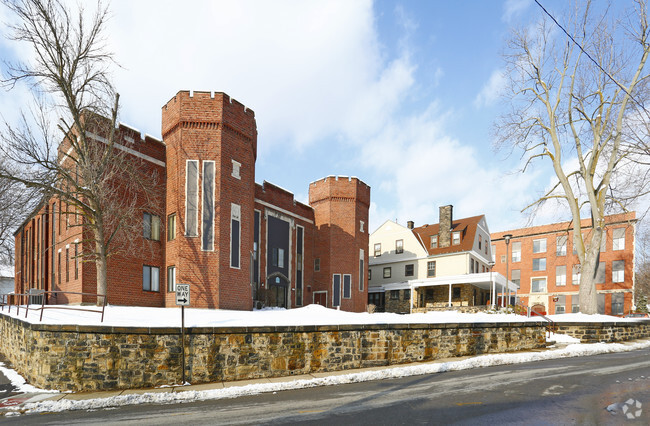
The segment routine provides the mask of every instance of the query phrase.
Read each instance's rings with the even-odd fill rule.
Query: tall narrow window
[[[302,306],[303,292],[303,246],[304,230],[301,226],[297,226],[296,229],[296,306]]]
[[[215,210],[214,201],[215,169],[215,161],[203,161],[203,176],[202,185],[203,183],[202,198],[203,202],[202,207],[202,250],[207,251],[214,251],[214,214]]]
[[[78,244],[74,244],[74,278],[75,280],[79,278],[79,261]]]
[[[430,248],[437,248],[438,246],[438,236],[436,235],[434,235],[430,237]]]
[[[160,268],[146,265],[143,265],[143,290],[146,291],[159,292],[159,283],[160,279],[159,274],[159,269]]]
[[[187,160],[186,165],[186,200],[185,223],[185,236],[192,237],[198,236],[198,160]]]
[[[616,283],[623,282],[624,282],[624,272],[625,264],[624,260],[621,260],[617,261],[613,261],[612,264],[612,282]]]
[[[556,286],[565,286],[566,284],[566,265],[557,265],[556,268]]]
[[[581,265],[579,264],[574,264],[572,268],[572,284],[574,285],[578,285],[580,284],[581,270]]]
[[[427,277],[435,277],[436,275],[436,262],[434,261],[428,261],[427,264]]]
[[[381,243],[375,243],[374,246],[374,256],[377,257],[381,256]]]
[[[340,306],[341,296],[341,275],[339,274],[334,274],[333,277],[333,299],[332,306],[336,307]]]
[[[167,240],[170,241],[174,240],[176,235],[176,215],[175,213],[168,215],[167,224]]]
[[[365,253],[363,249],[360,249],[359,264],[359,291],[363,291],[364,289],[364,274],[365,268],[364,263]]]
[[[491,246],[491,258],[493,263],[496,263],[496,246],[497,245],[493,244]]]
[[[606,277],[606,263],[604,262],[599,262],[596,273],[595,282],[596,283],[605,283]]]
[[[455,245],[459,245],[460,243],[460,232],[453,232],[452,235],[452,244]]]
[[[625,248],[625,228],[618,228],[613,230],[613,239],[612,250],[624,250]]]
[[[350,299],[351,297],[351,275],[349,274],[344,274],[343,277],[343,298],[346,299]]]
[[[171,266],[167,267],[167,291],[170,292],[175,292],[176,286],[176,267],[174,266]]]
[[[160,220],[158,216],[145,212],[143,214],[143,238],[159,241],[160,239]]]
[[[70,275],[69,272],[69,247],[66,247],[66,282],[69,282]]]
[[[314,261],[314,270],[315,272],[319,272],[320,270],[320,258],[315,258]]]
[[[231,261],[230,266],[233,268],[240,268],[240,236],[241,232],[240,228],[241,214],[241,207],[235,204],[231,204]]]
[[[512,255],[512,262],[520,262],[521,260],[521,243],[520,241],[518,242],[512,242],[511,247],[512,252],[511,257]]]
[[[402,254],[404,250],[403,249],[403,240],[399,239],[401,240],[396,240],[396,254]]]
[[[511,272],[511,282],[512,282],[517,285],[520,285],[521,274],[521,270],[519,269],[513,269]]]
[[[59,249],[58,256],[57,272],[58,274],[58,282],[59,286],[61,284],[62,268],[61,256],[62,254],[60,250]]]
[[[568,237],[565,235],[561,236],[557,236],[556,239],[556,256],[566,256],[567,246],[567,241]]]

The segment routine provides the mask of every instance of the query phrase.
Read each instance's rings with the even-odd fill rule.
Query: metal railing
[[[52,309],[73,310],[89,312],[95,312],[101,314],[101,323],[103,321],[107,299],[106,295],[91,293],[63,291],[47,291],[35,289],[30,289],[30,293],[18,293],[6,295],[2,295],[0,303],[0,310],[4,312],[4,307],[8,305],[8,312],[11,312],[12,306],[15,306],[17,315],[20,315],[20,311],[21,305],[25,311],[25,318],[27,318],[30,309],[34,311],[41,311],[39,321],[42,321],[44,309]],[[48,305],[47,302],[50,295],[56,298],[58,294],[68,295],[95,296],[98,301],[100,297],[103,298],[103,303],[97,307],[102,309],[93,309],[89,307],[80,307],[60,304],[54,305]],[[40,307],[30,308],[31,305],[40,305]]]
[[[527,317],[536,316],[540,317],[546,321],[546,327],[545,325],[546,330],[549,334],[549,338],[551,333],[555,333],[557,329],[556,323],[545,315],[532,310],[529,306],[524,305],[520,300],[515,307],[515,312],[522,315],[526,312]]]

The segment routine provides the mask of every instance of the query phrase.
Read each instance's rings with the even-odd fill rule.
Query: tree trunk
[[[581,271],[579,292],[580,312],[586,314],[598,314],[598,302],[595,277],[598,266],[598,254],[600,247],[600,242],[602,238],[602,228],[597,227],[592,230],[591,240],[585,244],[585,253],[584,258],[581,262]]]
[[[102,228],[99,228],[95,231],[96,259],[95,263],[96,267],[97,287],[97,294],[107,296],[107,263],[106,248],[103,243],[103,235]],[[97,301],[97,305],[103,304],[104,300],[98,296]]]

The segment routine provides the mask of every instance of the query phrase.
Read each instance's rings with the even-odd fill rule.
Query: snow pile
[[[317,305],[310,305],[296,309],[268,309],[252,311],[240,311],[213,309],[201,309],[189,308],[185,309],[185,327],[240,327],[273,326],[328,325],[395,324],[438,323],[475,323],[546,322],[538,317],[528,318],[522,315],[499,313],[462,313],[455,311],[432,312],[404,315],[389,313],[356,313],[330,309]],[[43,322],[38,321],[42,312],[32,309],[39,306],[34,305],[25,319],[26,310],[22,306],[19,316],[14,306],[9,314],[6,307],[2,313],[33,323],[64,325],[98,325],[122,327],[179,327],[181,320],[180,308],[163,308],[107,306],[102,324],[101,315],[96,312],[87,312],[68,309],[63,305],[56,309],[46,309],[43,313]],[[566,314],[549,316],[553,321],[560,322],[620,322],[639,321],[636,319],[626,319],[601,315]]]
[[[380,370],[372,370],[342,375],[334,375],[322,378],[305,379],[274,383],[264,383],[201,391],[186,391],[182,392],[131,394],[98,399],[76,400],[64,399],[56,401],[43,401],[25,404],[22,408],[16,407],[8,408],[9,412],[23,410],[28,413],[57,412],[71,410],[93,410],[128,405],[153,403],[157,404],[200,401],[231,398],[285,390],[291,390],[321,386],[337,385],[436,373],[499,365],[524,363],[558,358],[584,356],[606,353],[623,352],[650,347],[650,340],[630,344],[606,343],[586,344],[572,344],[562,349],[536,352],[483,355],[457,361],[422,364],[387,368]]]
[[[35,387],[26,383],[26,380],[15,371],[15,370],[7,368],[3,362],[0,362],[0,372],[10,381],[12,385],[17,391],[27,393],[40,392],[38,393],[47,392],[57,393],[57,391],[47,390],[43,390]]]
[[[550,333],[550,334],[547,338],[547,342],[566,343],[580,343],[580,339],[573,337],[569,335],[556,333]]]

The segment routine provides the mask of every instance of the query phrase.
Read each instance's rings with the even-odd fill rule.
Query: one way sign
[[[176,306],[190,306],[190,284],[180,284],[176,283]]]

